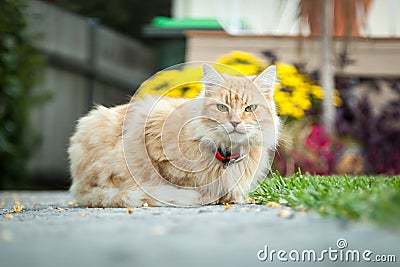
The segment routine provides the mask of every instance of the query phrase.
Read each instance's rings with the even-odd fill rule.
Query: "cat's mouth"
[[[241,132],[236,130],[237,129],[233,129],[230,133],[229,131],[229,134],[238,134],[242,135],[246,133],[245,132]]]

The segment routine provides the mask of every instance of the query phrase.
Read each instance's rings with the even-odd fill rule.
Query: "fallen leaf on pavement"
[[[225,203],[224,206],[224,210],[227,210],[231,208],[231,205],[229,203]]]
[[[281,205],[279,203],[275,202],[268,202],[267,205],[267,207],[281,207]]]
[[[278,214],[278,216],[285,218],[288,218],[289,219],[293,217],[294,215],[293,213],[287,210],[281,210]]]
[[[24,205],[14,205],[13,211],[16,213],[18,213],[22,211],[25,207]]]

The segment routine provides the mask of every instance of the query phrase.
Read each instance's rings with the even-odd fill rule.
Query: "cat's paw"
[[[171,199],[169,203],[179,206],[197,206],[201,205],[200,199],[200,195],[197,191],[184,189],[178,189],[178,190],[175,196]]]
[[[230,203],[237,204],[245,204],[247,203],[245,199],[240,193],[235,192],[231,192],[227,194],[219,199],[218,202],[220,204]]]
[[[200,196],[198,192],[194,190],[184,189],[180,189],[170,186],[159,186],[151,188],[148,193],[152,197],[160,202],[164,203],[168,205],[183,206],[196,206],[201,205]]]

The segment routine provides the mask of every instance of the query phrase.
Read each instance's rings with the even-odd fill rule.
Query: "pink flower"
[[[311,130],[309,136],[306,137],[305,142],[307,148],[312,149],[317,149],[324,150],[328,149],[331,144],[331,139],[324,128],[323,127],[316,124],[314,124],[310,126]]]

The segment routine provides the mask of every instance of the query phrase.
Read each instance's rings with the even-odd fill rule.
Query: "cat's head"
[[[221,142],[226,145],[248,143],[258,143],[264,141],[267,133],[273,139],[277,138],[278,125],[279,121],[276,114],[273,98],[274,85],[276,73],[276,66],[271,66],[265,70],[258,76],[249,76],[239,77],[219,74],[211,65],[203,65],[203,75],[204,89],[199,97],[203,99],[201,114],[203,118],[202,123],[205,128],[205,138],[209,138],[215,142]]]

